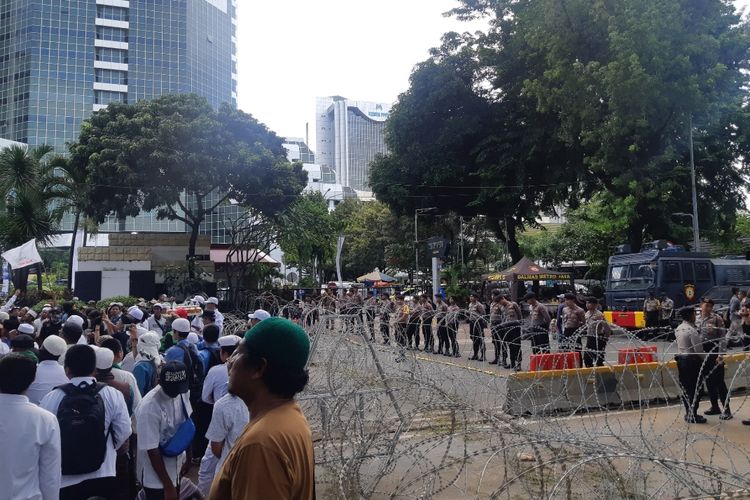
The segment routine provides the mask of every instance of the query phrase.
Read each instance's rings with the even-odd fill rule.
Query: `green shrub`
[[[52,303],[52,299],[42,299],[33,306],[31,307],[35,312],[40,313],[45,304],[49,304]],[[77,310],[82,311],[87,307],[87,303],[80,301],[74,301]],[[68,302],[67,300],[61,299],[57,299],[57,305],[61,307],[63,303]]]

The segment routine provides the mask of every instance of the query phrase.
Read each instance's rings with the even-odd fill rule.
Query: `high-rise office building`
[[[172,93],[194,93],[205,96],[215,108],[225,102],[236,105],[237,94],[236,19],[236,0],[3,0],[0,4],[0,137],[33,145],[48,144],[63,152],[66,143],[77,139],[82,120],[113,102],[131,103]],[[104,223],[100,231],[185,231],[184,224],[175,221],[157,220],[154,213],[143,213],[137,217]],[[206,234],[218,234],[221,223],[211,219],[202,230]]]
[[[316,102],[316,160],[323,170],[329,169],[335,172],[337,183],[358,191],[369,191],[369,168],[378,153],[387,153],[384,134],[385,122],[389,115],[391,108],[390,104],[348,100],[341,96],[318,98]]]
[[[112,102],[133,103],[171,93],[196,93],[205,97],[216,107],[223,102],[236,103],[236,0],[4,0],[0,5],[0,137],[27,143],[31,146],[47,144],[63,150],[66,142],[76,139],[82,121],[95,111]]]

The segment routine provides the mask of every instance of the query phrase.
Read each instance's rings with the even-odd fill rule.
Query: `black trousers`
[[[457,335],[459,327],[458,322],[453,322],[447,325],[448,343],[451,349],[454,356],[457,357],[459,356],[459,349],[457,339]]]
[[[521,326],[514,326],[509,328],[503,328],[503,342],[507,347],[509,353],[510,363],[513,368],[521,367],[522,358],[521,339]]]
[[[605,338],[594,336],[587,336],[586,344],[586,348],[583,354],[583,362],[585,367],[604,366],[605,355],[607,343],[607,339]]]
[[[192,457],[202,458],[209,443],[205,437],[212,415],[213,405],[204,402],[199,399],[191,402],[193,409],[192,417],[196,428],[196,432],[192,444]]]
[[[573,327],[568,328],[564,328],[563,333],[561,345],[561,349],[580,352],[581,350],[581,339],[580,335],[575,335],[579,328]]]
[[[371,310],[365,310],[365,316],[367,325],[370,335],[371,339],[375,339],[375,330],[374,326],[375,318],[375,312]]]
[[[654,327],[654,328],[659,326],[660,311],[645,311],[645,326],[648,328]]]
[[[408,323],[395,323],[395,338],[397,343],[403,347],[407,347],[407,337]]]
[[[418,348],[419,344],[419,322],[410,321],[407,325],[406,335],[407,339],[407,346]]]
[[[390,338],[390,328],[389,324],[390,320],[390,316],[381,316],[380,323],[380,332],[382,336],[384,341],[388,341]]]
[[[113,493],[118,487],[115,477],[106,477],[104,478],[90,479],[74,485],[60,489],[60,500],[85,500],[94,497],[98,497],[110,500],[114,499]]]
[[[448,331],[447,327],[443,322],[439,322],[437,330],[438,346],[437,354],[449,354],[449,342]]]
[[[682,388],[682,400],[688,417],[697,415],[698,407],[701,397],[701,385],[699,381],[702,364],[702,360],[700,356],[689,354],[685,355],[677,355],[675,359],[677,363],[679,381]]]
[[[484,361],[485,350],[486,352],[484,337],[483,322],[478,320],[470,322],[470,335],[472,342],[474,357]]]
[[[549,334],[546,328],[538,327],[532,327],[532,335],[531,339],[532,351],[533,354],[541,354],[550,352],[550,345]]]
[[[501,361],[504,365],[507,361],[508,353],[508,349],[507,345],[503,342],[502,335],[502,330],[500,324],[496,323],[491,325],[491,331],[492,343],[494,348],[495,354],[495,359],[492,363]]]
[[[432,323],[431,319],[424,319],[422,323],[422,334],[424,341],[424,351],[434,351],[434,339],[432,331]]]
[[[746,351],[750,351],[750,325],[744,324],[742,325],[743,341],[743,350]]]
[[[724,408],[729,407],[728,390],[725,380],[725,364],[716,364],[718,354],[713,353],[706,356],[706,361],[703,370],[707,390],[712,408],[720,408],[719,401]],[[711,350],[717,351],[718,347]]]

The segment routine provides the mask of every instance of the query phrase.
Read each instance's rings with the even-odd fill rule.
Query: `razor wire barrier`
[[[277,314],[294,318],[311,336],[310,382],[299,398],[314,435],[318,495],[322,498],[644,498],[699,498],[731,495],[750,489],[750,431],[737,420],[750,417],[744,390],[750,386],[750,357],[735,348],[725,354],[726,377],[735,419],[723,422],[714,416],[706,425],[685,423],[681,388],[674,360],[677,351],[672,328],[645,329],[633,332],[613,328],[602,367],[529,372],[529,328],[524,326],[523,371],[517,373],[489,363],[468,360],[471,348],[467,321],[475,320],[466,309],[446,313],[444,323],[456,329],[461,357],[443,356],[412,349],[397,341],[396,313],[378,307],[373,321],[359,309],[348,307],[345,314],[321,307],[304,305],[267,296],[256,299],[277,307]],[[620,351],[636,351],[655,345],[654,362],[618,364]],[[585,355],[587,328],[576,330],[573,341]],[[382,342],[381,316],[389,313],[389,342]],[[490,327],[483,330],[487,351],[492,350]],[[559,342],[551,335],[552,352],[558,350]],[[229,324],[243,324],[247,319],[236,317]],[[709,408],[705,396],[699,410]]]

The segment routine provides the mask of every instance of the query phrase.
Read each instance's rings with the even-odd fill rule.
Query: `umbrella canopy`
[[[395,282],[396,279],[385,274],[381,272],[377,269],[367,274],[358,277],[356,281],[361,283],[366,281],[377,282]]]
[[[557,280],[568,281],[572,280],[571,274],[567,272],[550,271],[536,264],[528,258],[524,257],[512,267],[501,272],[483,276],[483,279],[490,281],[536,281]]]

